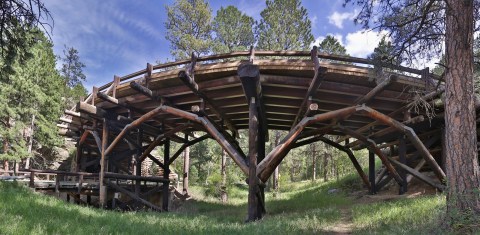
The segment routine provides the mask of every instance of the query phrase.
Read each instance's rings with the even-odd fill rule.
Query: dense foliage
[[[212,43],[212,38],[211,31],[212,27],[211,23],[212,19],[211,13],[211,9],[208,3],[203,0],[178,0],[171,6],[166,6],[168,20],[164,23],[167,30],[166,39],[171,42],[171,54],[177,59],[181,59],[190,58],[191,54],[195,52],[197,56],[208,54],[211,49]]]
[[[52,45],[39,30],[30,33],[36,38],[36,42],[28,51],[32,56],[22,63],[18,60],[14,63],[12,67],[15,73],[2,77],[0,88],[0,118],[1,122],[0,129],[0,134],[3,144],[3,149],[0,159],[21,159],[32,156],[31,150],[33,146],[52,147],[58,145],[61,140],[57,133],[56,122],[60,115],[61,109],[63,107],[62,94],[57,92],[63,88],[63,80],[55,68],[55,56],[52,50]]]
[[[253,27],[255,22],[253,18],[242,13],[235,6],[227,6],[226,8],[222,7],[218,10],[213,21],[213,30],[215,33],[215,38],[214,53],[221,53],[245,50],[250,46],[254,44],[254,38]]]

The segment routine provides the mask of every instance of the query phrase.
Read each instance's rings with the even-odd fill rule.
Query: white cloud
[[[346,49],[348,54],[355,57],[360,57],[364,58],[373,52],[375,48],[378,44],[383,36],[387,34],[387,31],[378,32],[361,30],[353,33],[349,33],[345,36],[345,40],[344,45]]]
[[[356,9],[354,12],[348,12],[340,13],[336,11],[335,11],[329,16],[328,17],[329,23],[332,24],[341,29],[343,29],[343,22],[346,20],[352,20],[357,16],[358,12]]]
[[[256,20],[260,20],[261,18],[260,14],[263,9],[265,9],[266,6],[264,1],[256,1],[240,0],[238,3],[237,8],[243,13],[249,16],[250,16]]]
[[[54,50],[56,55],[62,55],[63,44],[78,49],[81,59],[86,65],[84,72],[87,76],[86,87],[93,85],[99,86],[111,81],[114,74],[121,76],[144,68],[147,62],[153,62],[163,55],[164,48],[161,21],[159,17],[150,17],[145,14],[132,14],[117,1],[95,1],[91,0],[73,1],[66,5],[63,0],[50,0],[45,3],[54,16],[55,22],[52,38],[55,45]],[[152,7],[147,9],[144,5],[135,7],[143,7],[150,16],[160,9],[164,10],[162,4],[144,4]]]

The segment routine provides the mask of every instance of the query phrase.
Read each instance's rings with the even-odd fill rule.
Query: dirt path
[[[354,228],[352,211],[352,207],[351,205],[339,208],[341,216],[340,220],[336,223],[330,227],[329,227],[325,230],[326,234],[350,234],[353,232]]]

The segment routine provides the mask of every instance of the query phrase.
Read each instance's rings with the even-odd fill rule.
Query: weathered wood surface
[[[249,123],[249,138],[248,136],[249,150],[248,156],[249,160],[249,174],[248,183],[249,187],[248,196],[248,221],[253,221],[257,220],[261,218],[261,213],[258,209],[258,203],[259,203],[257,195],[259,193],[259,189],[258,180],[256,172],[258,152],[258,145],[259,125],[257,105],[255,96],[250,96]]]

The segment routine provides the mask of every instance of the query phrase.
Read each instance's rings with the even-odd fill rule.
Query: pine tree
[[[51,20],[51,15],[44,5],[40,0],[31,0],[27,1],[23,0],[1,0],[0,5],[0,77],[6,76],[15,72],[13,65],[18,62],[22,63],[31,56],[28,52],[29,47],[35,44],[36,40],[30,32],[36,27],[40,26],[44,28],[49,25],[48,21]]]
[[[33,149],[44,148],[52,148],[60,144],[61,140],[57,133],[56,121],[60,116],[63,105],[61,95],[58,91],[63,89],[63,82],[55,67],[55,57],[52,49],[52,45],[46,38],[41,31],[38,30],[33,33],[37,41],[28,51],[32,57],[21,64],[18,60],[13,66],[16,72],[7,76],[0,83],[0,137],[2,142],[3,150],[0,155],[0,159],[9,160],[18,160],[32,157]]]
[[[389,63],[393,64],[400,65],[402,61],[400,57],[395,57],[395,49],[391,42],[392,41],[387,40],[387,36],[383,36],[376,48],[375,48],[373,53],[368,56],[368,58],[378,62]]]
[[[193,51],[197,56],[206,55],[211,51],[212,43],[211,9],[208,3],[203,0],[176,0],[172,6],[166,6],[168,20],[164,23],[167,30],[166,38],[171,44],[171,53],[177,60],[189,58]]]
[[[314,38],[311,32],[311,22],[308,17],[307,11],[301,4],[299,0],[266,0],[266,8],[261,13],[262,18],[256,27],[258,39],[258,48],[266,50],[306,50],[314,40]]]
[[[225,8],[221,7],[217,12],[213,22],[213,30],[216,36],[214,40],[215,44],[214,49],[214,53],[223,53],[243,50],[247,50],[249,46],[254,45],[254,38],[253,27],[255,22],[253,18],[246,15],[241,12],[234,6],[229,6]]]
[[[318,49],[320,52],[329,54],[340,55],[347,55],[345,47],[333,36],[329,35],[327,35],[327,37],[319,44]]]
[[[65,107],[69,108],[76,104],[81,97],[85,97],[87,95],[87,91],[81,82],[85,82],[86,78],[85,74],[82,72],[86,65],[80,60],[79,51],[72,47],[65,46],[63,51],[64,57],[59,58],[63,63],[60,70],[60,74],[63,78],[64,82],[64,89]]]

